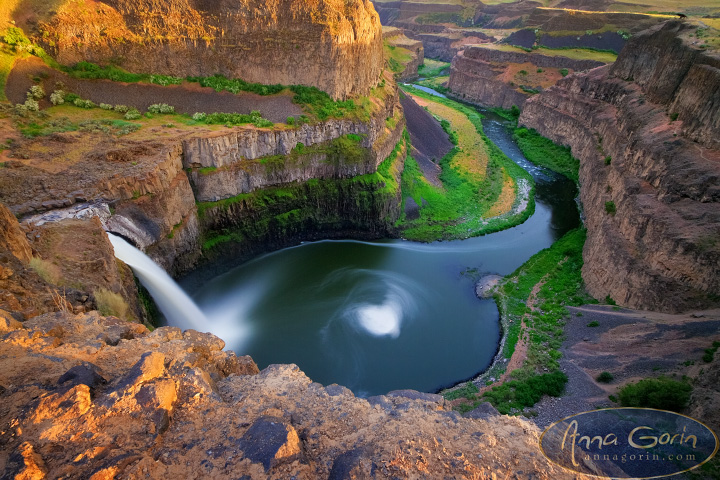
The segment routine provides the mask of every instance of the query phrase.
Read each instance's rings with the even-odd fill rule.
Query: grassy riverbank
[[[408,198],[412,198],[417,205],[421,206],[419,218],[410,220],[404,214],[398,224],[402,236],[410,240],[425,241],[464,238],[495,232],[522,223],[534,212],[534,183],[530,175],[501,152],[484,134],[481,122],[482,116],[474,109],[448,99],[431,95],[411,87],[402,88],[437,118],[441,119],[455,146],[439,163],[442,170],[440,177],[442,187],[434,185],[425,178],[414,159],[408,158],[402,178],[403,208]]]

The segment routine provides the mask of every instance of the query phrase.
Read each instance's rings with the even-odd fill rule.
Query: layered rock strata
[[[651,29],[632,38],[613,66],[602,67],[582,75],[572,75],[526,103],[519,122],[560,143],[571,146],[574,155],[581,160],[580,184],[588,234],[584,250],[583,277],[591,294],[597,298],[609,297],[621,304],[636,308],[676,312],[720,304],[720,186],[720,96],[720,59],[717,55],[703,52],[689,44],[688,37],[695,27],[675,21]]]
[[[479,46],[470,46],[461,51],[453,58],[448,86],[454,95],[466,101],[483,105],[508,109],[514,105],[521,107],[532,94],[562,76],[556,70],[563,68],[571,70],[585,70],[601,66],[602,62],[591,60],[575,60],[560,56],[552,56],[530,53],[498,50]],[[542,78],[533,79],[537,72],[543,73]],[[556,69],[552,74],[542,69]],[[520,86],[514,82],[522,82],[528,83]]]
[[[200,127],[195,129],[153,130],[155,140],[107,138],[81,156],[72,150],[80,137],[73,133],[55,135],[52,143],[57,149],[49,163],[54,169],[59,165],[57,159],[74,158],[56,172],[34,167],[35,162],[8,161],[0,179],[0,200],[8,205],[12,213],[34,224],[60,219],[99,215],[106,229],[129,239],[169,271],[176,274],[191,269],[201,255],[203,240],[215,226],[222,229],[232,228],[234,217],[228,216],[225,207],[229,203],[247,204],[249,199],[242,195],[262,196],[265,189],[286,187],[298,188],[310,180],[330,182],[322,185],[337,198],[343,197],[354,209],[345,213],[357,222],[341,227],[346,234],[354,228],[379,236],[385,234],[398,208],[394,198],[378,197],[370,208],[356,200],[370,190],[382,189],[383,185],[358,183],[343,196],[330,186],[375,173],[380,163],[391,154],[401,140],[404,123],[395,83],[388,76],[386,85],[366,101],[371,104],[354,118],[330,119],[320,123],[292,128],[278,125],[272,128],[239,127],[219,129]],[[284,211],[273,211],[273,216],[281,216],[305,208],[301,196],[283,204]],[[321,214],[337,216],[335,201],[318,202]],[[303,229],[299,224],[288,237],[288,242],[302,241]],[[254,225],[258,216],[236,218],[238,223]],[[259,244],[268,239],[258,237],[245,242]],[[294,226],[296,218],[292,215],[283,220]],[[202,204],[202,220],[198,214],[198,204]],[[332,230],[335,225],[328,223],[325,229]],[[283,232],[278,230],[274,235],[279,238]],[[317,228],[312,235],[322,233]]]
[[[196,2],[188,0],[149,1],[110,0],[103,2],[63,2],[52,16],[39,24],[36,38],[62,64],[89,61],[104,64],[109,62],[132,71],[180,76],[205,76],[219,73],[251,82],[310,85],[328,92],[334,98],[345,98],[351,95],[366,94],[379,80],[382,70],[382,45],[380,20],[369,0],[324,0],[313,2],[282,0],[270,3],[258,0],[227,0],[220,2]]]
[[[418,69],[424,60],[424,50],[423,43],[418,40],[414,40],[407,37],[402,30],[394,27],[383,27],[383,38],[390,48],[396,49],[400,49],[405,52],[410,56],[410,60],[406,63],[403,71],[398,73],[398,80],[403,81],[411,81],[418,78]]]

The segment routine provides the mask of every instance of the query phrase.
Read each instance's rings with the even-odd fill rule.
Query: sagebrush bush
[[[127,319],[129,307],[124,298],[120,295],[104,288],[100,288],[93,293],[96,301],[97,307],[101,315],[108,316],[115,316],[123,319]]]
[[[148,107],[148,112],[156,114],[170,114],[175,113],[175,108],[167,104],[163,103],[164,104],[153,104]]]
[[[38,100],[44,98],[45,94],[45,92],[42,86],[40,85],[33,85],[30,89],[29,93],[32,97],[33,98]]]
[[[115,105],[113,109],[115,112],[122,113],[126,113],[129,111],[129,107],[128,107],[125,105]]]
[[[113,106],[109,104],[104,103],[100,103],[99,106],[101,109],[106,110],[112,110],[113,108]]]
[[[24,102],[24,107],[29,111],[35,112],[39,111],[39,103],[35,100],[31,98],[29,98]]]
[[[197,112],[192,115],[192,119],[195,121],[203,121],[206,119],[207,115],[206,113],[201,112]]]
[[[127,120],[135,120],[139,119],[143,116],[142,115],[138,110],[133,108],[134,109],[130,109],[125,113],[124,118]]]
[[[93,108],[97,105],[96,104],[90,100],[88,100],[80,98],[77,98],[73,100],[73,104],[78,107],[83,108],[89,109]]]
[[[60,105],[65,103],[64,96],[65,98],[66,93],[62,90],[55,90],[50,96],[50,102],[54,105]]]

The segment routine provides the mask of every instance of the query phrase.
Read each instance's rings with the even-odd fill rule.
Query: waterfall
[[[186,329],[194,329],[200,331],[209,331],[211,327],[208,320],[198,307],[166,272],[149,257],[119,236],[108,233],[108,237],[114,248],[116,257],[124,262],[130,267],[150,293],[156,303],[171,325]]]

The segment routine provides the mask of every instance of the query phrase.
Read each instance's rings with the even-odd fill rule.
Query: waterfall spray
[[[149,257],[119,236],[108,233],[108,237],[114,248],[116,257],[130,266],[142,283],[148,290],[162,312],[172,325],[185,329],[191,328],[200,331],[210,331],[210,325],[207,319],[197,306],[167,273]]]

